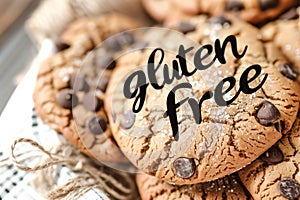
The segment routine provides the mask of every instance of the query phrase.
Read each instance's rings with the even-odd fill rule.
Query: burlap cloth
[[[87,16],[94,16],[113,11],[122,13],[128,15],[141,21],[146,26],[151,24],[152,22],[145,12],[139,0],[44,0],[29,19],[26,24],[26,28],[30,36],[35,43],[39,46],[46,37],[55,41],[58,40],[59,36],[67,26],[68,24],[76,19]]]

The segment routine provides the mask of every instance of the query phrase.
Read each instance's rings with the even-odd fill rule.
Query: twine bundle
[[[35,172],[36,176],[34,184],[40,192],[47,193],[47,197],[50,199],[62,199],[60,198],[72,199],[77,198],[94,188],[99,189],[107,194],[112,199],[118,199],[123,200],[134,199],[137,197],[134,182],[129,174],[111,169],[104,166],[95,165],[91,160],[83,155],[76,149],[69,144],[62,144],[54,148],[49,151],[31,139],[21,138],[16,140],[11,147],[11,158],[14,165],[20,169],[29,172]],[[79,175],[69,180],[64,184],[53,189],[57,181],[57,175],[59,172],[60,165],[66,165],[70,169]],[[29,144],[37,150],[37,151],[32,150],[16,154],[16,146],[20,143],[25,143]],[[8,165],[5,158],[2,162],[2,166]]]

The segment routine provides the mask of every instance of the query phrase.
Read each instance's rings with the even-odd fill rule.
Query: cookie
[[[300,145],[299,141],[300,135],[300,114],[298,118],[294,124],[292,130],[286,135],[276,144],[269,149],[254,162],[250,165],[240,171],[239,175],[242,181],[251,194],[253,195],[254,199],[300,199],[300,178],[299,174],[300,162],[300,156],[299,151]]]
[[[288,9],[299,3],[297,0],[257,0],[253,1],[233,0],[215,0],[211,1],[193,0],[184,1],[176,0],[146,0],[142,1],[145,8],[153,18],[160,21],[164,21],[168,24],[173,21],[173,12],[180,12],[182,16],[191,15],[208,14],[212,16],[217,16],[221,14],[231,14],[237,16],[243,20],[251,23],[258,24],[277,17],[282,13]]]
[[[268,24],[262,28],[261,33],[262,40],[272,42],[276,44],[278,48],[279,48],[290,63],[291,67],[295,73],[300,73],[300,33],[299,14],[296,9],[293,9],[283,15],[282,14],[282,19],[272,22]],[[300,81],[298,78],[298,82]]]
[[[60,45],[64,50],[59,52],[48,59],[41,65],[38,73],[35,87],[33,97],[35,107],[38,114],[45,123],[55,130],[61,133],[75,146],[86,154],[103,162],[117,162],[126,161],[123,155],[116,146],[111,134],[110,126],[103,106],[105,87],[103,83],[97,94],[93,89],[95,83],[90,82],[90,77],[83,76],[78,73],[83,64],[84,59],[88,52],[110,35],[129,29],[138,27],[139,25],[136,21],[120,14],[111,13],[97,18],[90,18],[82,19],[74,23],[62,36],[61,43],[66,45]],[[102,67],[108,77],[114,66],[114,58],[108,55],[99,55],[96,60],[98,69]],[[82,118],[77,118],[73,118],[78,115],[82,115]],[[80,138],[84,139],[83,142]]]
[[[199,200],[207,200],[212,199],[216,200],[223,199],[246,199],[244,200],[252,199],[251,195],[244,189],[236,175],[231,175],[221,179],[211,182],[201,184],[189,185],[181,185],[183,186],[172,185],[158,179],[152,176],[144,174],[137,174],[136,181],[140,194],[142,200],[154,200],[177,199],[188,200],[192,199]]]
[[[61,35],[61,41],[66,44],[73,46],[78,44],[78,40],[82,43],[90,43],[90,41],[97,45],[102,42],[104,38],[107,38],[115,33],[118,33],[130,29],[137,28],[138,22],[124,15],[120,14],[112,13],[114,14],[108,14],[101,17],[80,18],[69,25],[68,29]]]
[[[256,24],[261,23],[267,20],[274,19],[289,8],[295,5],[299,1],[295,0],[259,0],[251,1],[229,0],[216,0],[214,1],[200,1],[200,5],[202,12],[209,13],[215,16],[224,13],[230,13],[237,16],[245,21]]]
[[[193,50],[190,46],[185,46],[186,55],[177,56],[179,45],[175,51],[158,50],[154,57],[155,62],[155,77],[148,75],[151,64],[147,65],[148,60],[154,51],[149,49],[142,52],[129,53],[118,59],[117,66],[109,82],[105,104],[114,137],[119,146],[128,159],[139,169],[160,179],[175,184],[191,184],[205,182],[224,177],[249,164],[274,144],[285,134],[290,130],[298,112],[299,102],[299,86],[280,71],[279,66],[281,62],[272,60],[265,50],[268,44],[262,43],[256,36],[260,34],[257,29],[237,19],[224,16],[210,19],[205,16],[200,16],[178,24],[175,28],[185,33],[186,37],[196,42]],[[241,53],[248,46],[242,58],[236,58],[230,49],[226,48],[224,55],[226,62],[222,62],[222,56],[214,60],[213,45],[217,40],[224,41],[227,37],[236,38],[237,51]],[[241,77],[245,77],[245,72],[251,70],[251,88],[255,88],[264,80],[263,86],[251,94],[246,91],[240,93],[241,85]],[[219,87],[230,78],[235,84],[225,91],[227,101],[235,97],[234,101],[228,104],[220,99],[215,89]],[[254,69],[258,65],[262,67],[260,73],[254,81]],[[171,116],[177,116],[178,126],[171,124]],[[196,56],[202,56],[206,58],[201,67]],[[211,55],[198,53],[205,46]],[[177,106],[176,112],[170,113],[172,102]],[[171,91],[179,85],[184,88],[177,89],[173,97]],[[162,38],[161,44],[172,42]],[[193,73],[189,76],[182,74],[185,68],[186,73]],[[187,59],[186,66],[182,68],[184,64],[183,57]],[[173,72],[174,67],[180,72]],[[141,110],[133,112],[133,108]],[[208,45],[212,45],[210,51]]]
[[[200,12],[198,4],[199,4],[198,0],[189,0],[184,2],[186,3],[180,3],[176,0],[142,0],[143,5],[145,9],[151,17],[157,21],[165,24],[166,25],[170,25],[189,17],[199,14]]]
[[[156,20],[160,22],[164,20],[168,15],[170,12],[172,6],[171,4],[171,0],[142,0],[143,6],[151,17],[152,17]]]

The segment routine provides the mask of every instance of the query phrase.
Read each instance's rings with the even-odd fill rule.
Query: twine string
[[[43,174],[38,176],[43,178],[42,182],[47,187],[51,186],[55,182],[53,176],[55,166],[57,171],[59,165],[66,165],[73,171],[78,173],[78,176],[67,181],[64,185],[56,187],[51,191],[47,195],[49,199],[59,199],[63,198],[72,199],[79,197],[88,191],[94,188],[98,188],[114,198],[122,200],[130,199],[132,195],[132,185],[133,183],[131,177],[127,174],[123,172],[118,172],[117,175],[123,179],[127,180],[127,185],[122,184],[118,179],[110,174],[106,173],[98,167],[92,165],[89,159],[81,154],[78,150],[67,144],[62,144],[56,147],[55,151],[51,152],[47,150],[42,146],[33,140],[25,138],[20,138],[15,140],[11,147],[11,158],[14,165],[23,171],[34,172],[39,172]],[[27,155],[29,151],[17,154],[15,153],[16,147],[19,143],[26,143],[37,149],[44,156],[32,168],[25,164],[26,159],[18,159],[22,156]],[[28,157],[35,158],[39,158],[36,156],[32,156],[28,155]],[[43,182],[47,180],[47,184]]]

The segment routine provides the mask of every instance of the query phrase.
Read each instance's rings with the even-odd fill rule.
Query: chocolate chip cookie
[[[170,22],[174,22],[174,16],[178,20],[180,16],[184,18],[187,16],[203,14],[208,14],[213,16],[217,16],[224,13],[234,15],[240,18],[245,21],[256,24],[261,23],[267,20],[276,18],[278,16],[283,12],[300,2],[296,0],[257,0],[253,1],[237,0],[211,0],[213,1],[193,0],[183,1],[177,0],[146,0],[142,1],[145,8],[153,18],[159,21],[165,21],[168,25]],[[181,13],[177,14],[174,13]]]
[[[273,56],[266,49],[270,49],[270,44],[264,43],[258,39],[259,31],[250,25],[237,19],[223,16],[209,19],[205,16],[200,16],[177,24],[174,28],[196,42],[195,46],[177,47],[177,51],[165,49],[156,49],[157,54],[153,55],[154,49],[125,55],[118,59],[117,66],[108,85],[105,104],[114,137],[124,154],[137,168],[162,180],[176,184],[191,184],[209,181],[223,177],[236,171],[253,161],[274,144],[285,134],[290,130],[296,118],[299,105],[299,87],[286,71],[281,69],[281,65],[287,62],[283,60],[272,60]],[[224,57],[220,56],[216,58],[213,48],[218,46],[218,42],[229,39],[237,38],[230,46],[237,45],[236,50],[225,48]],[[250,83],[248,89],[257,87],[264,81],[263,86],[252,93],[247,90],[240,91],[244,84],[242,78],[248,77]],[[170,120],[172,116],[177,116],[178,127]],[[242,58],[235,57],[233,52],[241,54],[244,50],[245,53]],[[224,98],[219,97],[217,87],[223,92]],[[230,80],[225,90],[219,87]],[[149,68],[154,67],[155,75],[149,72]],[[254,72],[254,68],[259,66],[262,70]],[[172,43],[162,38],[162,43]],[[172,103],[177,109],[170,110]],[[147,64],[151,56],[154,61]],[[179,49],[187,54],[177,53]],[[231,104],[225,102],[234,99]],[[203,58],[203,62],[199,61],[199,57]],[[139,111],[132,111],[141,107]],[[248,76],[244,72],[249,72]]]
[[[298,115],[298,118],[294,124],[292,130],[286,135],[276,144],[269,149],[254,162],[250,165],[240,171],[239,175],[242,181],[251,194],[253,195],[254,199],[300,199],[300,178],[299,174],[300,160],[300,155],[299,151],[300,145],[299,141],[300,137],[300,115]]]
[[[189,185],[181,185],[183,186],[172,185],[160,180],[155,177],[149,175],[143,174],[137,174],[136,179],[137,184],[140,194],[142,200],[153,200],[178,199],[187,200],[191,199],[200,200],[216,199],[214,200],[225,199],[242,199],[246,200],[248,199],[252,199],[251,195],[244,189],[240,181],[236,175],[231,175],[221,179],[211,182],[201,184]]]
[[[78,73],[88,52],[110,35],[129,29],[138,27],[139,25],[135,20],[119,14],[112,13],[95,18],[91,18],[81,19],[70,26],[62,36],[61,43],[66,45],[59,45],[64,50],[54,55],[48,59],[41,65],[38,73],[33,97],[36,110],[41,119],[51,127],[62,134],[75,146],[88,155],[102,161],[113,162],[126,161],[123,155],[116,146],[111,134],[110,126],[104,108],[103,100],[107,81],[105,78],[101,79],[98,88],[94,90],[96,84],[91,82],[90,78]],[[115,65],[115,61],[112,55],[100,54],[94,62],[97,66],[96,70],[103,72],[108,77]],[[80,120],[74,120],[75,115],[81,115]],[[80,138],[80,134],[84,138],[84,142]],[[121,42],[117,41],[114,43],[118,44]]]
[[[263,27],[261,31],[262,40],[274,42],[284,55],[290,63],[290,67],[293,69],[294,73],[300,73],[300,24],[299,13],[300,11],[298,7],[298,13],[296,9],[293,9],[282,15],[282,19],[270,23]]]
[[[200,1],[200,5],[202,12],[209,13],[215,16],[224,13],[230,13],[237,16],[242,19],[248,22],[257,24],[263,22],[267,20],[274,19],[289,8],[299,3],[297,0],[257,0],[253,1],[233,0],[215,0],[213,1]]]

